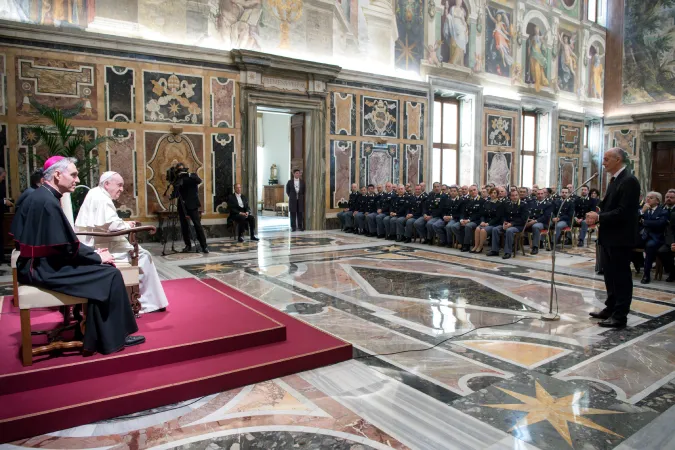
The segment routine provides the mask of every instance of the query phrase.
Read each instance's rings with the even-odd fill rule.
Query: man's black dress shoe
[[[489,252],[488,252],[486,256],[491,257],[495,256],[499,256],[499,252],[491,251]]]
[[[675,273],[671,273],[667,279],[664,281],[669,282],[674,282],[675,280]]]
[[[252,235],[250,239],[252,241],[259,241],[259,237],[258,239],[255,235]]]
[[[509,259],[513,256],[509,253],[505,253],[502,257],[502,259]]]
[[[611,317],[597,323],[599,326],[609,328],[622,328],[626,327],[626,320],[621,321],[613,317]]]
[[[192,251],[192,250],[191,246],[186,246],[186,248],[185,246],[181,252],[182,253],[187,253]]]
[[[145,342],[146,338],[144,336],[136,335],[138,336],[130,335],[132,336],[127,336],[125,339],[125,347],[127,347],[141,344]]]
[[[649,284],[651,280],[650,281],[650,277],[644,276],[643,277],[640,282],[642,284]]]
[[[238,242],[242,243],[244,242],[244,238],[241,236],[238,237]]]
[[[539,251],[538,247],[533,247],[531,251],[531,255],[537,255]]]
[[[612,313],[606,309],[604,309],[599,312],[590,312],[589,315],[593,318],[605,320],[611,317]]]
[[[461,250],[461,252],[466,252],[470,250],[470,246],[468,245],[464,245]]]
[[[293,232],[295,232],[298,231],[294,228],[293,227],[291,231]]]
[[[412,239],[410,238],[404,238],[406,239],[402,242],[407,243],[411,243],[412,241]]]

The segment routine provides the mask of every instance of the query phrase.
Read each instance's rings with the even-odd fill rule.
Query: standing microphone
[[[560,320],[560,316],[557,312],[553,313],[553,302],[555,286],[554,276],[555,278],[555,262],[556,248],[557,246],[555,236],[553,239],[552,254],[551,252],[552,261],[550,289],[550,297],[549,312],[541,315],[541,320],[551,321]],[[588,179],[579,185],[570,195],[576,194],[579,189],[597,177],[598,173],[597,172]],[[562,201],[556,217],[560,216],[565,201]]]

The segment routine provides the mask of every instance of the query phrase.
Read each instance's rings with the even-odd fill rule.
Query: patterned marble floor
[[[675,449],[672,424],[675,419],[675,285],[663,282],[636,287],[627,329],[605,331],[588,318],[588,312],[602,307],[605,296],[602,279],[594,274],[594,253],[586,248],[558,252],[554,308],[561,319],[550,323],[540,320],[541,313],[549,311],[551,254],[521,255],[507,262],[435,247],[398,244],[335,232],[285,232],[263,233],[260,243],[215,240],[208,256],[193,253],[162,256],[159,245],[148,245],[163,278],[213,277],[355,345],[353,361],[35,438],[2,447],[105,449],[193,448],[206,449],[439,449]]]

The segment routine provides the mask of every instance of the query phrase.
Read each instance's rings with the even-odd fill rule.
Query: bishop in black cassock
[[[112,265],[102,264],[102,257],[92,248],[80,243],[60,206],[61,193],[73,189],[78,179],[74,164],[70,163],[63,172],[73,171],[67,177],[73,177],[72,188],[59,177],[65,177],[57,171],[52,179],[47,179],[47,169],[60,160],[51,158],[45,164],[45,183],[26,198],[11,226],[11,232],[21,253],[17,263],[17,278],[20,283],[40,287],[73,296],[88,299],[85,332],[83,339],[83,349],[88,352],[113,353],[127,346],[142,343],[145,339],[141,336],[132,336],[138,329],[125,287],[121,272]]]

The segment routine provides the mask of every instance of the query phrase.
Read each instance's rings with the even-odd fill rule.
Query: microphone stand
[[[549,313],[542,313],[540,319],[546,321],[556,321],[561,319],[557,312],[553,313],[553,303],[555,287],[555,271],[556,251],[557,243],[555,237],[555,226],[552,234],[554,235],[551,255],[552,261],[550,289],[550,294]],[[560,215],[565,202],[569,200],[579,189],[597,177],[598,173],[597,172],[587,180],[581,183],[579,187],[569,194],[568,199],[562,201],[559,209],[555,218],[559,218]],[[549,227],[549,238],[551,232]],[[573,223],[569,225],[573,226]]]

